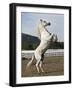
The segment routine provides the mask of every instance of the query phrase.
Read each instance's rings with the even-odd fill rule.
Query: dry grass
[[[22,70],[21,75],[22,77],[26,77],[39,76],[53,76],[64,75],[64,57],[62,56],[58,57],[60,56],[54,56],[52,57],[45,57],[44,61],[43,62],[44,71],[46,72],[42,73],[43,72],[38,73],[35,66],[36,60],[34,60],[30,68],[26,70],[26,66],[29,61],[30,60],[26,60],[22,59],[22,63],[21,67],[22,65],[21,70],[22,68],[21,72]]]

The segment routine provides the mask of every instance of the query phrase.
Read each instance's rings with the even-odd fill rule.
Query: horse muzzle
[[[50,21],[47,25],[51,26],[49,25],[51,25]]]

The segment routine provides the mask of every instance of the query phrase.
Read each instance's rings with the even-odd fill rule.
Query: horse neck
[[[44,32],[45,27],[41,25],[39,25],[38,27],[38,31],[40,32],[40,35],[43,30]]]

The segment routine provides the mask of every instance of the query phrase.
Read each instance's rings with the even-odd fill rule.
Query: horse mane
[[[37,35],[40,40],[41,38],[41,33],[43,28],[42,28],[41,24],[40,20],[37,26]]]

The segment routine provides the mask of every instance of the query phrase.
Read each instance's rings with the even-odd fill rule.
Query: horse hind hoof
[[[43,73],[46,71],[42,70],[40,71]]]

